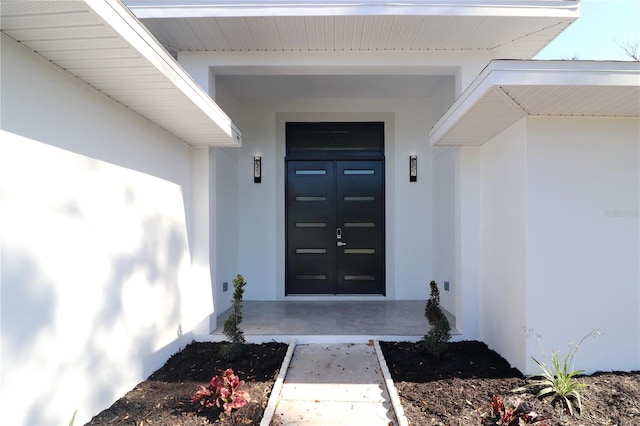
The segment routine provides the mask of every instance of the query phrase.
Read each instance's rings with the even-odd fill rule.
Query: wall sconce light
[[[259,156],[255,156],[254,159],[254,183],[261,183],[261,157]]]
[[[410,155],[409,161],[409,172],[410,182],[416,182],[417,180],[417,156],[415,155]]]

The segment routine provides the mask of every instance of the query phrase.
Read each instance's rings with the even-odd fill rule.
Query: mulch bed
[[[259,425],[272,388],[287,350],[287,345],[276,343],[247,345],[245,353],[233,362],[223,362],[217,357],[221,343],[193,343],[169,359],[165,365],[151,376],[91,420],[90,425],[203,425],[208,424]],[[483,416],[489,412],[491,398],[495,393],[508,398],[511,390],[524,384],[525,380],[519,371],[510,367],[505,360],[481,342],[470,341],[449,343],[447,354],[437,360],[424,353],[419,344],[403,342],[381,342],[381,347],[398,391],[406,415],[411,425],[480,425]],[[640,425],[640,372],[625,373],[599,373],[578,378],[588,386],[584,390],[583,411],[580,417],[570,417],[560,404],[553,404],[549,398],[539,401],[531,394],[518,394],[523,399],[532,402],[537,413],[551,418],[544,424],[573,426],[584,425]],[[189,400],[199,384],[207,384],[213,375],[231,367],[245,383],[243,389],[249,392],[252,402],[228,416],[216,409],[201,409]]]
[[[447,353],[439,359],[431,357],[424,353],[419,343],[398,342],[381,342],[381,347],[410,425],[480,425],[483,415],[489,413],[491,398],[496,394],[505,397],[517,396],[509,391],[525,384],[525,379],[519,371],[510,367],[506,361],[483,343],[472,341],[449,343]],[[579,377],[579,381],[587,385],[583,390],[582,412],[579,417],[571,417],[561,404],[553,403],[550,397],[538,401],[531,393],[517,394],[521,399],[532,402],[536,413],[549,418],[545,425],[616,425],[640,425],[640,372],[612,372]]]
[[[215,424],[238,425],[258,425],[262,419],[267,402],[285,356],[288,345],[279,343],[247,344],[243,355],[231,362],[222,361],[217,354],[222,343],[200,343],[194,342],[170,358],[165,365],[117,401],[112,406],[95,416],[88,425],[198,425]],[[228,416],[216,408],[204,408],[199,410],[200,406],[190,401],[198,385],[208,385],[211,377],[230,367],[245,383],[241,390],[247,391],[251,398],[251,402]]]

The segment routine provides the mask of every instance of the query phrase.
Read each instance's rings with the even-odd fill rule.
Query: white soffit
[[[430,145],[481,145],[523,117],[558,116],[569,117],[640,117],[640,64],[635,62],[564,61],[492,61],[456,101],[429,132]]]
[[[2,0],[0,4],[0,32],[118,102],[129,108],[192,146],[241,146],[241,134],[235,125],[219,106],[188,75],[119,0],[58,1]]]
[[[364,50],[369,51],[392,50],[495,50],[500,58],[530,59],[579,17],[579,0],[405,0],[399,3],[380,0],[357,0],[349,2],[330,0],[307,2],[284,0],[276,1],[133,0],[125,2],[167,49],[178,51],[343,51]]]

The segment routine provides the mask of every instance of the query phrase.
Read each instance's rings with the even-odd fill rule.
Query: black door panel
[[[287,166],[287,278],[286,286],[288,293],[301,294],[335,294],[335,241],[333,235],[335,228],[335,174],[334,163],[330,161],[288,161]]]
[[[337,178],[336,193],[336,215],[337,227],[341,230],[343,246],[337,247],[336,264],[337,294],[384,294],[384,170],[382,161],[338,161],[336,173]]]
[[[287,294],[385,294],[384,213],[384,160],[359,160],[353,161],[329,160],[325,161],[287,161],[286,213],[287,217],[287,265],[286,288]]]

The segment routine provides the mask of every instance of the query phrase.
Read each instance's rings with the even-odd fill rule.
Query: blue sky
[[[582,0],[580,8],[580,18],[561,34],[536,56],[536,59],[570,59],[574,58],[582,60],[631,60],[616,44],[637,43],[640,39],[640,0]]]

